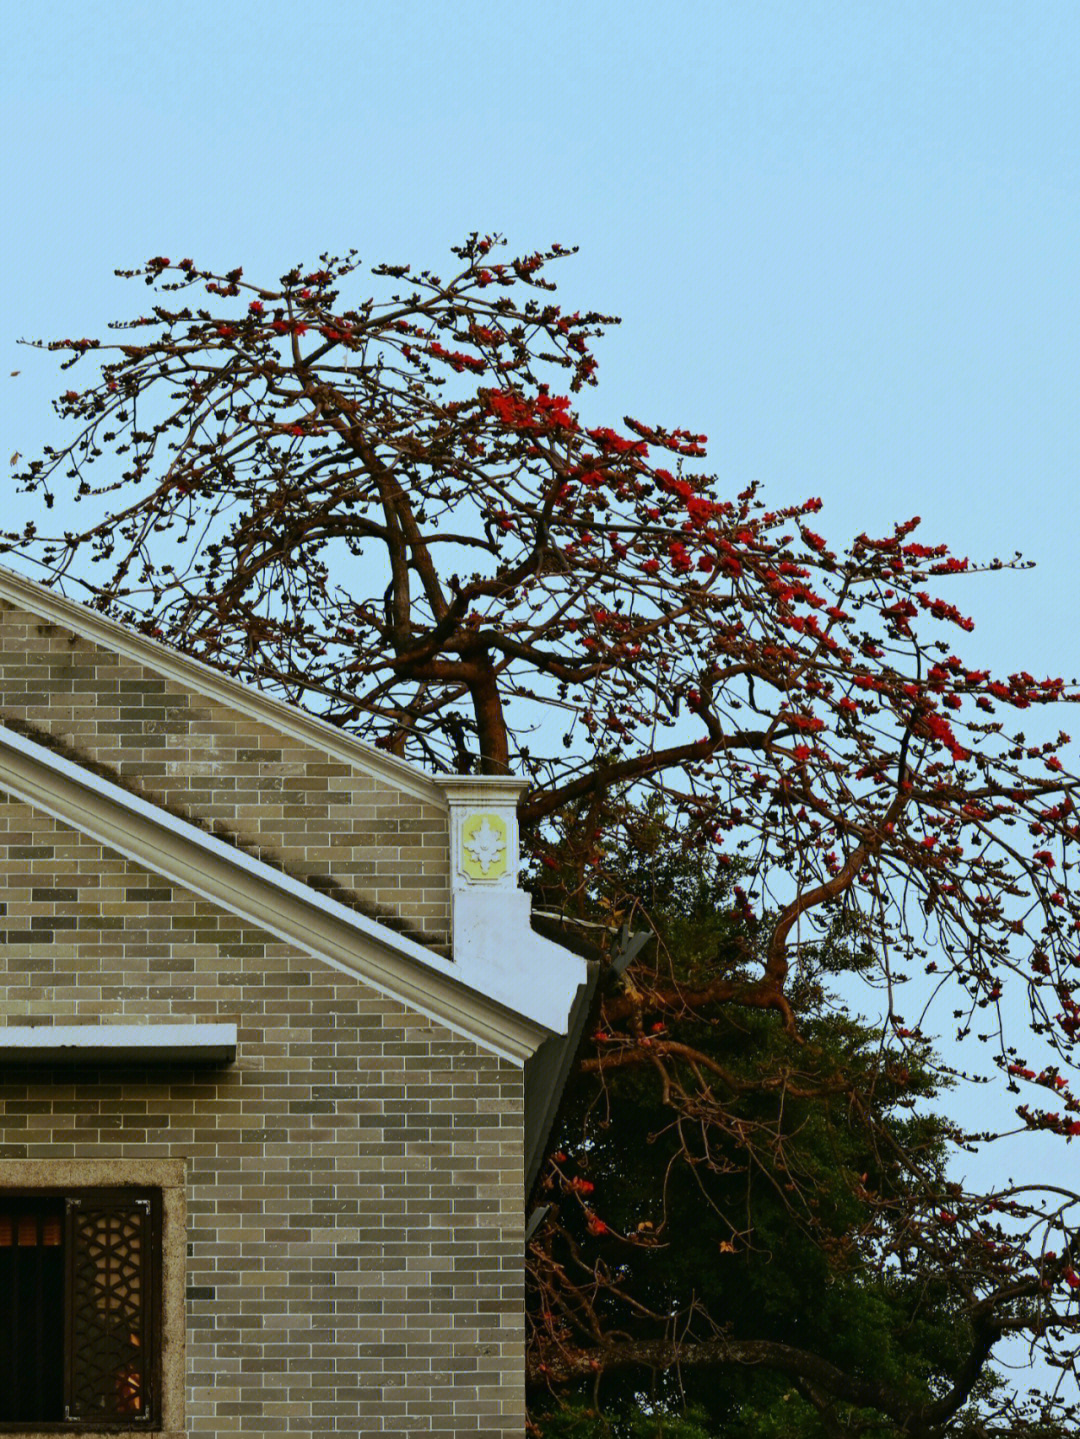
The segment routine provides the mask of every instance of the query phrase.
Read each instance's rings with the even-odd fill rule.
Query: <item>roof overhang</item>
[[[104,845],[290,944],[332,968],[356,976],[376,990],[402,1002],[520,1067],[549,1034],[564,1031],[579,984],[578,966],[569,964],[557,983],[548,972],[534,987],[527,969],[501,973],[477,970],[482,989],[470,985],[468,959],[455,963],[319,892],[17,733],[0,726],[0,788]]]
[[[27,1025],[0,1026],[0,1064],[55,1063],[79,1064],[88,1063],[135,1064],[156,1063],[228,1063],[236,1058],[237,1028],[234,1023],[204,1023],[182,1024],[149,1023],[145,1024]]]

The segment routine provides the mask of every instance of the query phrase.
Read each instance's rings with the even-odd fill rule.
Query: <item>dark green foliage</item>
[[[892,1405],[917,1410],[949,1390],[975,1340],[963,1295],[926,1246],[905,1244],[906,1228],[924,1224],[946,1200],[951,1128],[930,1107],[938,1092],[925,1045],[900,1050],[830,997],[829,982],[860,959],[838,923],[828,942],[803,951],[791,990],[800,1028],[796,1041],[771,1012],[726,1005],[627,1009],[626,992],[608,989],[595,1033],[563,1104],[553,1158],[537,1198],[553,1206],[533,1250],[532,1341],[548,1371],[534,1366],[533,1416],[544,1436],[697,1439],[825,1439],[839,1433],[886,1439],[905,1433],[897,1414],[844,1402],[808,1377],[775,1365],[780,1345],[849,1376],[879,1384]],[[657,849],[622,865],[627,888],[645,897],[659,947],[645,974],[631,971],[626,988],[650,996],[675,984],[688,991],[723,968],[735,975],[753,956],[758,929],[740,913],[731,871],[702,871],[698,859],[657,838]],[[674,1339],[687,1346],[729,1341],[745,1346],[750,1360],[658,1365],[608,1360],[632,1347]],[[560,1352],[596,1352],[599,1369],[556,1399],[551,1391]],[[943,1433],[981,1435],[967,1423],[999,1383],[986,1367]],[[636,1062],[643,1038],[659,1055]]]

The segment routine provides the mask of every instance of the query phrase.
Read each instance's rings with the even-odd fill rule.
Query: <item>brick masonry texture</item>
[[[522,1071],[125,859],[43,814],[5,798],[0,809],[0,1021],[237,1021],[238,1060],[226,1068],[0,1069],[0,1180],[5,1159],[184,1159],[187,1167],[187,1435],[194,1439],[283,1434],[521,1436],[523,1429]],[[417,886],[400,910],[419,926],[444,924],[439,875],[445,862],[445,816],[438,814],[440,861],[404,856],[435,845],[435,819],[416,801],[376,787],[160,681],[10,612],[4,616],[4,711],[73,743],[155,797],[213,818],[260,842],[291,868],[323,864],[335,881],[392,907],[394,885]],[[380,832],[380,813],[417,826]]]
[[[104,775],[309,883],[441,952],[449,953],[450,885],[446,811],[232,708],[182,687],[145,666],[0,601],[0,718],[39,742],[51,741],[69,760],[98,766]]]

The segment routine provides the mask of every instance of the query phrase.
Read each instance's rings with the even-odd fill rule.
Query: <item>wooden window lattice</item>
[[[149,1199],[103,1204],[98,1199],[70,1198],[67,1203],[69,1247],[68,1330],[68,1395],[65,1416],[69,1421],[143,1419],[149,1414],[150,1308],[147,1291],[147,1259],[151,1246],[151,1208]]]
[[[0,1369],[12,1372],[0,1376],[0,1430],[25,1427],[64,1430],[154,1427],[158,1378],[158,1335],[160,1299],[160,1197],[146,1192],[87,1190],[0,1197],[0,1278],[8,1292],[0,1295]]]

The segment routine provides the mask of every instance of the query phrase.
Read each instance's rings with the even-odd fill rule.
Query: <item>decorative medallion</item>
[[[506,820],[495,813],[483,812],[467,814],[461,825],[461,869],[471,880],[490,881],[501,878],[507,872],[508,840]]]

